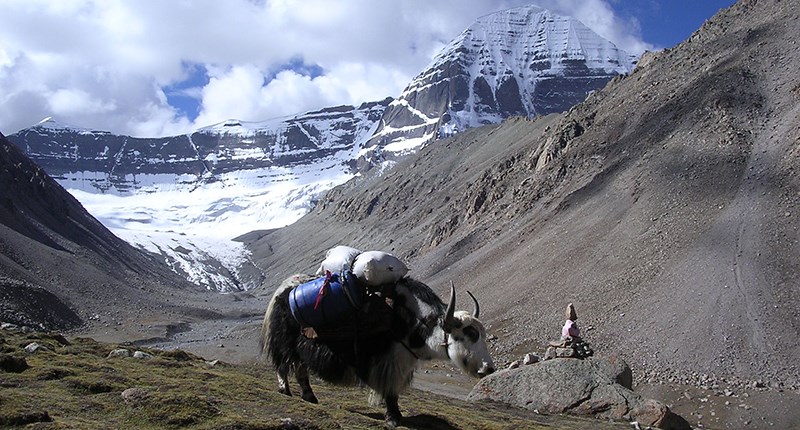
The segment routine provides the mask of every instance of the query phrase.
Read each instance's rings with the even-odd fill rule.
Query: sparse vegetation
[[[178,428],[214,429],[363,429],[380,428],[383,424],[382,408],[369,406],[365,389],[335,387],[315,381],[315,388],[321,400],[320,404],[312,404],[277,393],[274,373],[267,366],[212,364],[197,356],[180,350],[166,351],[137,348],[130,345],[105,344],[84,338],[67,340],[57,334],[27,333],[1,329],[0,340],[4,354],[25,360],[30,367],[20,372],[0,371],[0,427],[9,428],[33,425],[36,429],[91,429],[124,428],[151,429]],[[537,429],[626,428],[622,425],[563,417],[549,417],[498,405],[469,403],[420,391],[413,390],[401,398],[401,408],[406,418],[404,427],[420,429]],[[119,348],[145,351],[154,358],[108,357],[110,352]],[[26,352],[25,347],[34,342],[46,346],[32,353]]]

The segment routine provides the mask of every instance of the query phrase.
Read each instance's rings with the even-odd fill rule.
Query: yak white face
[[[494,372],[495,368],[486,343],[487,338],[485,328],[479,320],[465,311],[458,311],[453,314],[454,323],[450,324],[447,349],[450,360],[463,371],[476,378],[481,378]]]

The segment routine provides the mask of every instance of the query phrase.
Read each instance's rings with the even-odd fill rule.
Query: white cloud
[[[78,89],[59,89],[51,94],[48,98],[50,108],[55,115],[60,116],[70,116],[74,114],[81,114],[86,113],[96,115],[113,111],[115,108],[113,101],[104,101],[94,97],[85,91]]]
[[[151,0],[2,0],[0,14],[4,18],[0,31],[0,133],[9,134],[51,115],[63,123],[141,136],[181,133],[230,118],[256,121],[341,104],[358,104],[398,95],[406,84],[428,64],[437,51],[481,15],[529,3],[525,0],[405,0],[401,2],[362,0],[225,0],[197,0],[190,2]],[[538,4],[563,14],[571,14],[625,49],[637,53],[646,48],[634,23],[619,20],[606,0],[543,0]],[[170,92],[196,97],[202,103],[195,121],[188,120],[180,110],[168,104],[163,89],[187,79],[187,67],[205,67],[210,79],[202,86]],[[281,68],[297,59],[322,69],[322,76],[309,76]]]

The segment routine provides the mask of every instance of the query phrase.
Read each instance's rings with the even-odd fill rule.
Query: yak
[[[367,306],[378,306],[383,323],[369,322],[355,327],[355,334],[343,336],[311,336],[291,314],[289,295],[292,289],[314,277],[307,275],[294,275],[283,282],[274,294],[268,306],[262,326],[261,351],[266,354],[277,371],[279,392],[291,396],[288,380],[288,373],[292,370],[301,389],[301,399],[313,403],[318,402],[309,383],[309,371],[327,382],[340,385],[365,385],[370,388],[370,404],[382,402],[385,406],[385,425],[396,428],[402,418],[398,403],[399,394],[410,387],[418,362],[437,359],[448,360],[471,376],[481,378],[495,371],[486,343],[486,330],[478,318],[480,309],[478,302],[472,294],[467,291],[474,303],[474,312],[455,311],[456,296],[454,285],[450,284],[450,298],[447,307],[428,285],[406,276],[390,286],[389,293],[379,297],[379,302],[370,302]],[[373,330],[358,330],[359,327],[371,326]]]

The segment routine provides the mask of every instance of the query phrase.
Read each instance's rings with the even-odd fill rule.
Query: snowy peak
[[[519,71],[529,75],[563,72],[569,61],[583,61],[588,69],[621,74],[631,72],[635,61],[634,57],[620,50],[611,42],[602,38],[576,19],[554,14],[548,10],[533,6],[510,9],[480,18],[449,45],[434,61],[435,65],[463,56],[464,60],[477,60],[478,70],[490,75],[507,70]]]
[[[62,133],[99,134],[109,134],[109,132],[93,130],[85,128],[63,124],[51,117],[47,117],[30,128],[34,129],[45,130],[49,132]]]
[[[416,138],[424,142],[454,134],[465,129],[498,122],[511,116],[532,116],[564,111],[583,100],[589,92],[602,88],[614,76],[632,72],[636,59],[573,18],[560,16],[539,7],[529,6],[506,10],[481,17],[444,48],[427,68],[412,81],[384,114],[383,125],[371,142],[383,146],[403,139]]]

